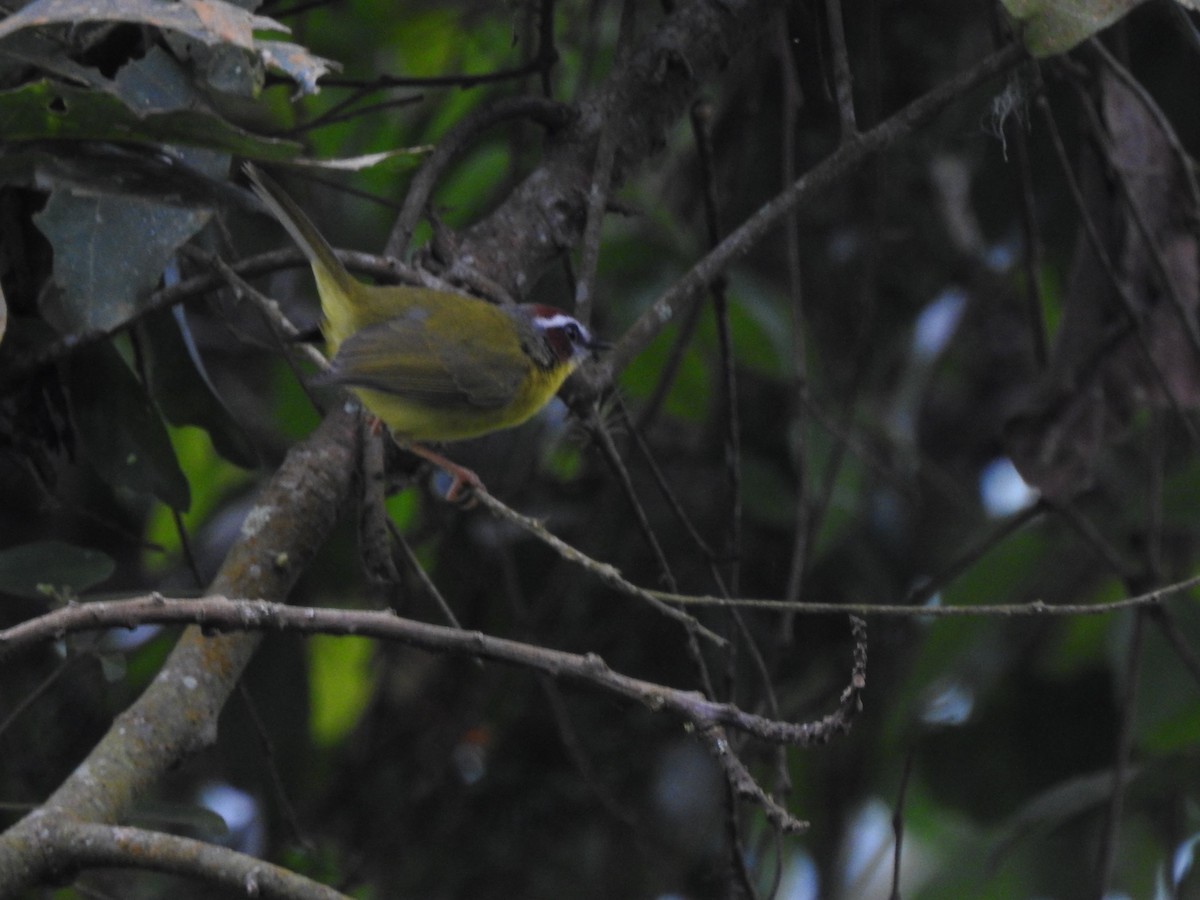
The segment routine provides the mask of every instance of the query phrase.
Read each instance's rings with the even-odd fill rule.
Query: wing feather
[[[332,362],[331,382],[372,389],[425,404],[447,408],[497,409],[512,400],[529,368],[528,358],[521,347],[517,331],[508,313],[481,300],[468,304],[453,304],[456,308],[414,309],[399,317],[363,328],[342,342]]]

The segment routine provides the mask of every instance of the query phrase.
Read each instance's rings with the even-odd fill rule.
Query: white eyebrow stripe
[[[589,336],[587,329],[571,316],[561,313],[548,318],[536,317],[534,320],[536,326],[541,329],[545,330],[562,327],[572,324],[576,325],[585,337]]]

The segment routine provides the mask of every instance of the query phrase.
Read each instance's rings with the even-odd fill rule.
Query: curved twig
[[[297,900],[349,900],[348,896],[297,873],[246,854],[204,841],[133,827],[85,823],[63,814],[42,817],[39,823],[38,853],[53,860],[50,872],[59,876],[87,868],[132,868],[181,875],[223,889],[224,895]]]
[[[608,384],[613,372],[620,371],[690,304],[695,302],[706,288],[727,266],[750,250],[794,208],[845,177],[875,155],[933,119],[948,105],[985,81],[1017,65],[1024,57],[1024,52],[1018,45],[1008,45],[987,57],[974,67],[934,89],[870,130],[848,141],[761,208],[728,236],[651,305],[625,334],[611,354],[593,368],[602,370],[596,384]]]
[[[565,559],[578,565],[595,575],[606,584],[623,594],[643,600],[664,615],[682,623],[688,630],[706,638],[717,646],[725,646],[727,641],[701,624],[693,617],[664,603],[655,593],[642,588],[626,580],[614,566],[593,559],[551,533],[539,522],[512,509],[485,491],[476,491],[474,495],[481,503],[498,516],[516,525],[545,543]]]
[[[499,100],[479,108],[456,123],[437,144],[436,148],[426,159],[413,179],[403,205],[385,247],[384,255],[398,259],[404,255],[417,224],[425,210],[435,187],[447,167],[461,155],[481,132],[501,122],[512,119],[529,118],[553,131],[568,125],[575,113],[569,106],[552,100],[534,96],[519,96]]]

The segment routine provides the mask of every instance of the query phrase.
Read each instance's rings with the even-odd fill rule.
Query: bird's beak
[[[616,346],[613,342],[602,340],[598,338],[592,337],[586,345],[589,350],[596,352],[611,350]]]

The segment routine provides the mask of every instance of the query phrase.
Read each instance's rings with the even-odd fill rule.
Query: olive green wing
[[[465,304],[447,304],[447,308],[415,308],[400,316],[362,329],[343,341],[333,361],[329,380],[346,385],[371,389],[432,406],[496,409],[512,400],[529,368],[528,358],[521,348],[513,322],[505,312],[481,300]]]

